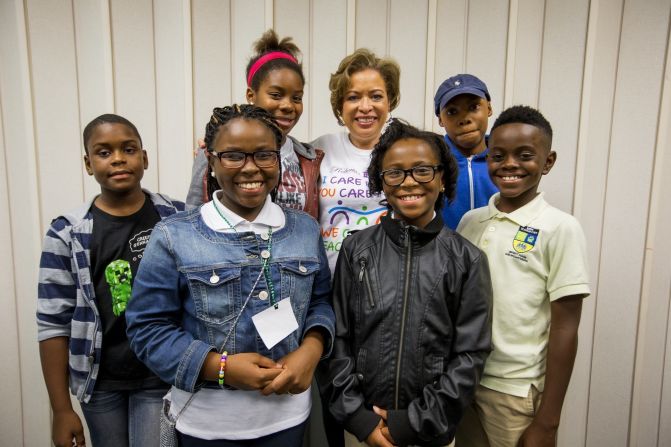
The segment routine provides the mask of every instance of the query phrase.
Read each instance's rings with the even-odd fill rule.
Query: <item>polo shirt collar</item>
[[[258,224],[267,226],[276,229],[281,228],[284,224],[284,215],[282,210],[277,204],[273,203],[270,196],[267,196],[264,205],[253,222],[249,222],[226,207],[218,198],[218,190],[213,195],[212,201],[216,203],[217,208],[234,228],[238,229],[242,226],[252,224]],[[214,223],[213,229],[218,230],[224,230],[230,228],[214,207],[203,208],[203,212],[207,214],[207,221]]]
[[[543,211],[543,209],[547,207],[547,203],[544,199],[544,192],[538,193],[534,199],[522,207],[510,213],[503,212],[497,209],[496,204],[500,197],[500,192],[496,192],[489,200],[488,205],[488,212],[481,221],[482,222],[496,218],[501,219],[507,219],[521,226],[526,226]]]

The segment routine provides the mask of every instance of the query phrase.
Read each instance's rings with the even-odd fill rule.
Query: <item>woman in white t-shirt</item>
[[[378,141],[384,127],[400,100],[400,68],[396,62],[387,58],[380,58],[367,49],[358,49],[341,61],[336,72],[331,75],[329,86],[331,93],[330,100],[333,112],[339,124],[346,127],[347,131],[321,136],[313,142],[313,146],[322,148],[325,154],[320,167],[321,179],[319,194],[319,221],[331,272],[334,270],[343,239],[351,232],[379,223],[380,219],[387,211],[387,207],[380,204],[381,196],[370,196],[367,173],[373,147]],[[343,430],[338,422],[325,409],[329,407],[324,400],[329,391],[320,386],[326,382],[318,379],[322,400],[323,416],[326,434],[330,447],[340,447],[344,445]],[[321,366],[317,370],[317,377],[322,373]]]
[[[323,148],[325,155],[320,167],[321,181],[319,194],[320,224],[331,271],[333,272],[342,241],[352,230],[359,230],[378,223],[387,208],[380,204],[380,197],[371,197],[368,186],[367,171],[372,150],[379,138],[392,110],[396,108],[400,99],[400,69],[397,63],[391,59],[378,57],[368,49],[358,49],[341,61],[337,70],[330,78],[331,104],[333,112],[339,124],[347,128],[347,132],[324,135],[313,141],[313,146]]]

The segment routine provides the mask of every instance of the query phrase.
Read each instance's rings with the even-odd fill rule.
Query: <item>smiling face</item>
[[[550,171],[556,160],[556,153],[550,150],[548,137],[537,127],[529,124],[517,123],[508,123],[495,128],[490,135],[490,148],[487,159],[489,174],[493,182],[500,189],[500,198],[497,208],[504,212],[511,212],[527,204],[536,196],[541,177]]]
[[[248,87],[246,95],[248,102],[266,110],[272,115],[277,122],[285,137],[293,128],[297,123],[303,111],[303,90],[304,86],[300,76],[296,71],[286,68],[281,68],[269,71],[259,86],[258,90],[255,91]]]
[[[222,191],[218,197],[223,204],[230,210],[249,221],[253,221],[263,207],[267,196],[278,184],[279,170],[279,161],[273,166],[265,168],[259,168],[255,163],[252,157],[247,157],[243,166],[239,168],[224,168],[216,156],[208,154],[210,164]],[[211,149],[219,153],[230,151],[239,151],[251,154],[263,150],[278,150],[274,134],[270,129],[259,121],[251,119],[235,118],[219,128]]]
[[[439,122],[440,126],[444,128],[447,134],[464,156],[470,156],[484,151],[486,147],[486,143],[484,138],[488,125],[488,117],[492,115],[491,103],[485,99],[475,95],[467,94],[463,94],[457,96],[450,100],[444,108],[440,111]]]
[[[102,196],[115,195],[125,195],[141,191],[140,182],[148,165],[148,161],[146,153],[143,149],[138,135],[127,125],[118,123],[102,123],[95,127],[86,143],[87,153],[85,157],[85,166],[88,174],[93,176],[100,185]]]
[[[341,108],[341,119],[349,131],[350,142],[360,149],[372,149],[379,138],[382,129],[389,115],[390,107],[384,80],[378,71],[373,69],[365,69],[351,75],[349,88],[345,94]]]
[[[396,217],[404,220],[409,224],[424,228],[433,218],[436,201],[443,186],[441,171],[437,170],[433,179],[427,183],[418,183],[409,173],[400,186],[389,186],[383,182],[383,190],[388,203],[394,211]],[[415,138],[407,138],[396,141],[385,153],[381,165],[381,172],[391,169],[411,169],[418,166],[435,166],[441,164],[438,154],[426,141]]]

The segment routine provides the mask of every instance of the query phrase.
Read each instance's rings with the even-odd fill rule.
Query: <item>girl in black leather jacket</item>
[[[419,130],[400,120],[393,120],[373,151],[368,171],[371,193],[384,192],[390,213],[377,225],[351,235],[344,240],[334,275],[333,298],[337,321],[334,349],[325,375],[320,378],[322,392],[326,394],[331,413],[360,441],[370,446],[444,446],[452,441],[463,411],[471,402],[491,346],[491,284],[486,257],[480,250],[444,225],[439,211],[446,198],[451,199],[454,193],[457,166],[442,137],[436,134]],[[359,445],[350,434],[345,445]]]

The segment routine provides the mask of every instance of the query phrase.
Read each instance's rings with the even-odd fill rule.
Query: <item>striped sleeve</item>
[[[51,338],[62,336],[70,336],[71,324],[77,300],[77,285],[72,270],[72,255],[70,246],[64,239],[65,229],[67,222],[63,219],[58,219],[53,222],[44,239],[39,268],[37,310],[36,314],[38,329],[38,340],[42,341]]]

